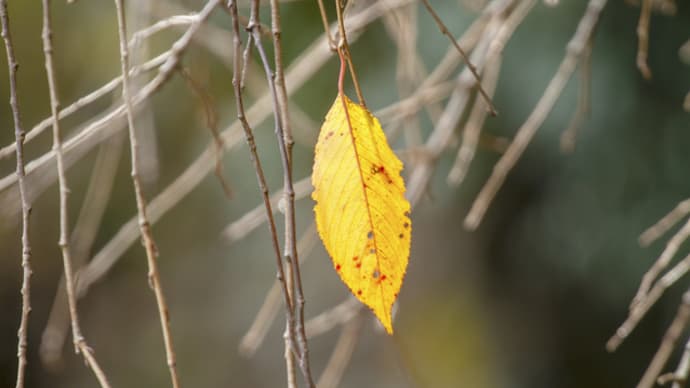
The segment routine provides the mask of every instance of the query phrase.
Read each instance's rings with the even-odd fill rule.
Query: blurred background
[[[607,354],[604,345],[623,319],[643,273],[663,249],[665,238],[644,249],[637,244],[639,234],[690,195],[687,167],[690,162],[690,115],[681,108],[690,86],[690,65],[679,56],[679,49],[690,37],[690,5],[679,0],[676,15],[652,14],[648,60],[654,78],[645,81],[635,66],[639,8],[622,0],[609,0],[595,35],[591,61],[591,114],[582,124],[573,153],[562,153],[558,142],[576,107],[578,76],[574,77],[497,196],[477,232],[465,231],[462,221],[501,153],[481,145],[466,179],[457,189],[445,183],[461,138],[453,140],[438,161],[428,192],[414,209],[412,248],[406,279],[399,298],[394,337],[385,335],[365,310],[359,338],[340,387],[631,387],[639,380],[677,309],[686,279],[670,290],[617,352]],[[265,224],[232,244],[223,230],[261,203],[246,145],[242,141],[221,160],[232,197],[227,198],[217,178],[211,173],[153,226],[183,387],[273,387],[285,385],[281,312],[254,356],[241,355],[237,347],[253,321],[275,277],[275,264]],[[170,385],[154,297],[147,284],[145,252],[136,241],[79,303],[82,330],[114,387],[165,387]],[[484,131],[496,144],[511,138],[530,113],[556,70],[587,4],[583,1],[562,1],[551,7],[539,1],[506,45],[494,102],[500,115],[487,118]],[[92,387],[98,384],[68,341],[52,364],[42,364],[39,348],[63,268],[58,246],[58,191],[51,183],[34,198],[30,235],[33,249],[32,306],[29,329],[27,387]],[[145,145],[145,191],[149,200],[163,191],[212,141],[203,104],[188,82],[176,75],[137,115]],[[55,57],[63,107],[120,74],[116,21],[112,2],[97,0],[53,4]],[[69,169],[69,211],[74,229],[95,167],[108,149],[114,159],[112,190],[100,223],[73,234],[75,245],[94,232],[93,244],[86,243],[84,258],[92,257],[136,214],[127,144],[117,135],[87,153]],[[6,189],[0,199],[0,386],[14,386],[16,375],[16,336],[20,315],[21,258],[19,202]],[[19,96],[24,127],[29,129],[50,115],[41,41],[40,2],[10,1],[9,14],[19,69]],[[218,9],[209,21],[210,28],[188,49],[183,64],[217,112],[220,130],[236,118],[230,71],[223,61],[231,57],[230,15]],[[375,111],[400,99],[396,79],[397,48],[382,20],[371,23],[351,48],[368,106]],[[302,111],[295,114],[295,179],[309,177],[318,128],[336,93],[337,58],[331,57],[292,98]],[[308,319],[344,301],[348,296],[319,240],[301,269]],[[284,62],[291,64],[324,31],[315,1],[295,0],[282,4]],[[421,4],[415,4],[419,55],[428,69],[434,69],[449,45]],[[200,10],[203,1],[129,3],[130,33],[170,15]],[[484,1],[432,1],[453,34],[458,37],[477,18]],[[271,121],[255,126],[258,147],[272,192],[282,187],[282,174]],[[309,341],[313,372],[319,377],[327,363],[341,330],[336,328]],[[113,104],[120,89],[62,121],[66,137]],[[186,26],[156,33],[133,59],[137,64],[169,48]],[[9,104],[0,104],[0,145],[14,141]],[[300,234],[311,225],[313,202],[308,197],[298,201],[297,223]],[[49,130],[27,145],[28,161],[51,150]],[[248,105],[262,92],[261,72],[248,74]],[[0,95],[9,96],[6,56],[0,56]],[[0,160],[2,177],[14,173],[14,156]],[[434,129],[430,119],[419,113],[423,139]],[[401,152],[408,172],[414,157]],[[394,148],[404,147],[403,136],[394,139]],[[225,59],[209,51],[208,45],[225,54]],[[248,16],[248,8],[241,1],[240,13]],[[268,9],[262,9],[263,21],[268,24]]]

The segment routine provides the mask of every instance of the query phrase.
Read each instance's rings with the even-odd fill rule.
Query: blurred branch
[[[52,31],[49,0],[42,0],[43,16],[43,28],[42,37],[46,71],[49,89],[51,112],[53,119],[53,150],[56,156],[58,181],[59,185],[59,225],[60,235],[58,245],[62,253],[66,291],[70,312],[74,349],[77,354],[81,353],[86,364],[92,371],[102,388],[110,388],[107,378],[95,358],[91,347],[87,344],[80,327],[74,290],[73,272],[70,247],[67,197],[69,192],[66,181],[62,147],[62,139],[58,117],[59,107],[57,84],[53,62]]]
[[[683,296],[682,302],[678,309],[676,316],[664,336],[659,348],[653,358],[643,376],[637,386],[639,388],[651,388],[655,385],[656,381],[672,352],[678,339],[686,327],[690,318],[690,291],[687,291]]]
[[[361,332],[362,325],[364,320],[360,313],[351,318],[347,323],[343,325],[340,336],[337,341],[324,371],[318,381],[317,386],[320,388],[334,388],[338,387],[343,376],[345,369],[350,361]]]
[[[649,27],[651,15],[652,4],[653,0],[641,0],[641,7],[637,30],[638,41],[637,62],[637,66],[644,78],[651,79],[651,70],[650,70],[647,62],[649,41]]]
[[[586,49],[587,43],[591,38],[598,21],[601,11],[606,4],[606,0],[590,0],[584,15],[580,21],[574,36],[567,45],[567,52],[556,73],[548,85],[533,111],[522,126],[518,130],[514,140],[501,158],[496,164],[490,177],[475,200],[464,222],[466,228],[474,230],[478,227],[494,197],[502,185],[508,173],[513,168],[538,129],[544,121],[556,102],[575,69],[578,62]]]
[[[124,140],[123,136],[115,136],[109,141],[101,145],[94,165],[86,194],[81,207],[71,240],[73,251],[73,265],[79,269],[86,263],[101,223],[104,212],[110,199],[118,165],[121,157]],[[39,354],[44,365],[54,368],[62,357],[62,351],[69,327],[69,315],[65,291],[65,280],[63,275],[60,280],[56,291],[48,320],[44,329],[39,350]]]
[[[690,236],[690,218],[670,239],[659,257],[644,275],[639,288],[631,304],[629,315],[607,344],[608,351],[614,351],[622,343],[661,296],[667,288],[673,284],[690,269],[690,254],[659,278],[660,273],[666,268],[677,253],[680,247]],[[645,245],[652,242],[666,232],[690,211],[690,200],[685,200],[678,204],[673,210],[654,225],[645,231],[640,237],[641,244]]]
[[[452,186],[457,186],[464,180],[470,164],[474,157],[480,138],[481,131],[489,111],[485,105],[485,100],[481,99],[476,99],[466,124],[463,131],[462,143],[459,149],[454,163],[447,177],[447,183]],[[500,73],[500,69],[502,60],[500,55],[487,64],[483,77],[484,82],[488,96],[492,98],[494,94]]]
[[[9,17],[6,0],[0,0],[0,15],[1,33],[6,51],[10,92],[9,102],[13,118],[16,149],[16,167],[15,172],[18,182],[22,213],[21,219],[22,225],[21,239],[22,249],[21,265],[22,269],[22,284],[21,288],[22,302],[20,322],[18,330],[17,357],[18,361],[17,368],[16,388],[24,388],[26,365],[27,365],[28,329],[29,317],[31,309],[31,247],[29,237],[29,231],[31,204],[27,197],[25,182],[24,151],[24,139],[25,133],[22,126],[17,87],[17,76],[18,64],[15,57],[9,22]]]

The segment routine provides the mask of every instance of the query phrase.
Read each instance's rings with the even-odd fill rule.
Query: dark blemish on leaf
[[[407,210],[404,214],[404,216],[409,218],[410,216],[409,210],[408,212]]]
[[[372,276],[374,279],[378,279],[380,275],[380,273],[378,269],[375,269],[372,275]]]
[[[361,289],[357,291],[358,296],[359,295],[362,295],[362,290]]]
[[[404,236],[401,232],[401,235],[400,233],[398,237],[401,239],[405,238],[404,237]]]
[[[355,265],[356,267],[357,268],[361,268],[361,262],[359,262]]]
[[[386,279],[386,275],[385,274],[381,274],[380,279],[380,281],[384,281]]]
[[[344,133],[342,132],[339,133],[340,136],[344,136]]]
[[[403,225],[404,228],[408,228],[409,227],[409,223],[405,222]]]
[[[367,235],[368,240],[369,239],[373,239],[373,232],[371,231],[369,231]]]
[[[354,256],[352,260],[355,261],[356,261],[360,258],[358,256]]]
[[[377,251],[373,248],[372,247],[369,251],[370,254],[375,254],[376,252]]]
[[[341,265],[339,264],[337,264],[335,268],[337,270],[335,271],[340,271],[341,269]]]

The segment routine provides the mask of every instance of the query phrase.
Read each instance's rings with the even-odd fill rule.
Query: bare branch
[[[147,204],[142,190],[140,176],[140,147],[134,122],[134,112],[132,104],[132,97],[129,90],[129,50],[127,42],[126,21],[123,0],[115,0],[115,5],[117,16],[118,32],[120,44],[120,57],[123,80],[122,85],[122,96],[125,104],[129,135],[131,163],[131,174],[137,206],[140,231],[146,253],[149,271],[148,275],[149,283],[155,294],[164,342],[168,366],[173,387],[178,388],[180,384],[176,366],[176,357],[172,337],[170,332],[169,311],[163,291],[157,261],[158,251],[153,238],[147,212]],[[218,0],[210,0],[204,8],[209,13],[218,5]]]
[[[441,33],[447,36],[463,59],[463,60],[474,77],[479,92],[489,108],[492,115],[495,116],[497,113],[492,101],[483,88],[481,84],[481,79],[475,67],[455,39],[450,33],[441,19],[431,6],[427,0],[422,0],[423,4],[435,21]]]
[[[17,90],[17,76],[18,64],[15,57],[9,22],[9,17],[6,0],[0,0],[0,15],[1,33],[6,50],[10,88],[10,105],[12,112],[16,149],[16,168],[15,172],[18,182],[22,213],[22,233],[21,237],[22,253],[21,263],[22,269],[22,284],[21,288],[22,304],[20,323],[17,334],[18,338],[17,351],[18,364],[17,369],[16,388],[24,388],[27,359],[28,336],[27,331],[31,306],[31,247],[29,237],[29,229],[31,206],[26,194],[24,156],[24,139],[25,133],[22,125]]]
[[[92,370],[102,388],[110,388],[107,378],[92,354],[93,350],[88,345],[81,332],[78,316],[74,287],[69,235],[68,208],[68,202],[67,198],[69,191],[66,181],[62,147],[62,141],[58,115],[60,103],[58,97],[57,83],[53,63],[52,50],[52,33],[50,9],[50,0],[42,0],[43,12],[43,30],[42,34],[45,65],[49,88],[51,111],[53,119],[53,150],[56,156],[59,187],[60,226],[60,236],[58,244],[62,252],[66,290],[68,299],[70,314],[74,347],[77,354],[81,353],[87,366]]]

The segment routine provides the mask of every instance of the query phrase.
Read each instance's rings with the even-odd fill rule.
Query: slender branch
[[[515,165],[538,129],[544,121],[546,117],[553,107],[575,69],[578,61],[585,50],[587,43],[591,38],[598,21],[600,12],[606,4],[606,0],[590,0],[584,15],[580,21],[573,37],[567,45],[567,53],[536,106],[523,125],[519,128],[513,141],[505,153],[496,164],[490,177],[475,200],[464,222],[466,228],[473,230],[478,227],[493,199],[502,185],[508,173]]]
[[[236,1],[232,0],[229,4],[232,18],[234,55],[233,78],[232,83],[236,101],[237,116],[242,126],[250,151],[251,158],[256,174],[259,187],[263,198],[266,215],[269,221],[269,228],[272,246],[275,254],[277,271],[277,277],[281,284],[286,312],[286,323],[288,327],[288,335],[286,339],[286,350],[285,355],[289,387],[297,386],[294,380],[294,362],[291,345],[294,345],[294,326],[295,308],[291,298],[279,245],[277,232],[267,185],[251,127],[246,118],[242,93],[240,75],[245,64],[241,62],[242,54],[238,14]],[[252,11],[247,29],[253,36],[254,41],[258,48],[261,43],[261,37],[256,26],[258,10],[258,2],[252,2]],[[279,125],[279,114],[274,108],[275,125]],[[274,100],[276,99],[271,78],[268,77],[271,90]],[[265,63],[265,52],[261,56]],[[247,60],[248,55],[243,58]]]
[[[180,73],[187,82],[190,88],[201,101],[204,108],[205,118],[205,124],[211,132],[214,141],[215,149],[215,166],[214,173],[221,186],[226,197],[229,199],[233,197],[233,193],[229,183],[226,180],[223,173],[223,156],[224,148],[223,140],[218,129],[218,116],[216,111],[213,106],[212,99],[203,86],[196,82],[187,69],[180,68]]]
[[[18,64],[15,57],[9,22],[9,18],[6,0],[0,0],[0,13],[1,33],[6,50],[10,88],[10,97],[9,101],[12,112],[16,149],[16,174],[20,193],[22,214],[22,232],[21,236],[22,252],[21,264],[22,268],[22,284],[21,288],[22,304],[20,323],[17,334],[18,338],[17,351],[18,364],[17,369],[16,388],[23,388],[24,384],[27,361],[28,336],[27,331],[31,306],[31,247],[29,237],[29,232],[31,205],[26,193],[24,158],[24,139],[25,133],[22,125],[17,90],[17,76]]]
[[[145,250],[149,269],[148,275],[149,283],[155,295],[159,314],[167,361],[173,387],[178,388],[180,384],[176,364],[176,357],[170,327],[169,311],[163,291],[157,261],[158,251],[153,238],[147,212],[147,204],[142,190],[140,176],[140,164],[139,145],[136,129],[134,125],[134,113],[132,103],[132,97],[129,90],[129,51],[127,40],[126,24],[123,0],[115,0],[120,46],[120,53],[121,69],[123,78],[122,85],[122,95],[126,110],[130,146],[131,166],[131,174],[137,206],[140,232]],[[212,0],[207,4],[217,5],[218,0]]]
[[[638,42],[637,61],[637,66],[641,73],[645,79],[651,79],[652,74],[647,62],[649,41],[649,27],[653,0],[642,0],[640,14],[637,29]]]
[[[443,35],[447,36],[455,48],[461,56],[472,74],[476,82],[478,90],[488,107],[492,116],[496,116],[497,112],[490,97],[483,88],[481,84],[481,79],[476,68],[457,42],[455,38],[449,31],[441,19],[431,6],[428,0],[422,0],[422,3],[435,21],[439,29]]]
[[[58,244],[62,252],[66,290],[68,299],[71,321],[73,341],[76,353],[81,353],[87,366],[92,370],[102,388],[110,387],[107,379],[92,353],[93,351],[88,345],[82,334],[78,318],[77,306],[74,291],[74,285],[69,236],[68,207],[67,199],[69,191],[66,180],[62,148],[62,140],[58,117],[59,107],[58,91],[53,62],[52,33],[50,9],[50,0],[42,0],[43,16],[43,28],[42,37],[46,72],[48,81],[51,111],[53,118],[53,150],[56,156],[59,187],[60,235]]]

